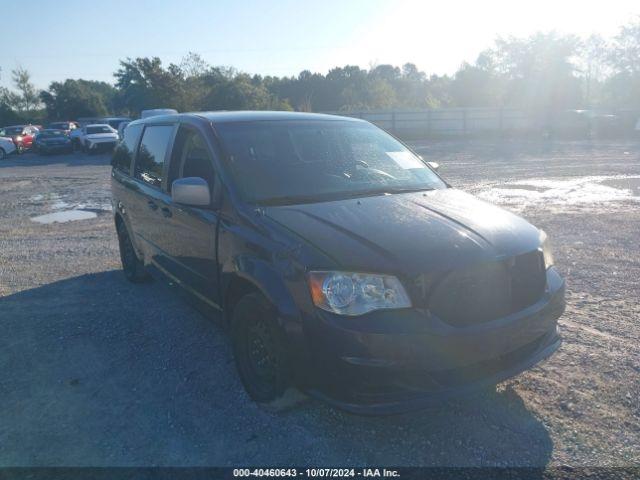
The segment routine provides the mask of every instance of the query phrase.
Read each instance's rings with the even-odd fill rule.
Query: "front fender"
[[[228,287],[235,276],[247,281],[253,285],[266,297],[276,310],[281,321],[299,321],[300,317],[299,310],[290,292],[285,283],[282,272],[278,272],[273,266],[262,259],[246,255],[239,255],[232,260],[233,267],[223,274],[223,283],[225,291]]]
[[[276,319],[287,340],[287,348],[291,359],[292,373],[298,386],[306,383],[305,373],[310,360],[308,353],[310,351],[306,337],[300,309],[293,296],[303,294],[300,288],[300,279],[294,274],[292,279],[288,279],[286,273],[278,271],[273,265],[264,260],[248,255],[239,255],[232,260],[233,268],[228,268],[222,275],[225,295],[234,278],[239,278],[249,283],[259,290],[268,300],[275,309]]]

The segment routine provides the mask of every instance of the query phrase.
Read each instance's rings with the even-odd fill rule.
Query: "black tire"
[[[0,148],[0,160],[4,160],[6,157],[6,153],[3,148]]]
[[[232,341],[236,366],[243,385],[249,396],[258,403],[269,404],[276,403],[283,398],[291,386],[290,366],[282,330],[276,323],[275,314],[272,307],[266,299],[260,293],[250,293],[241,298],[233,309],[232,328]],[[289,405],[280,405],[281,408]]]
[[[117,230],[120,254],[123,271],[127,280],[133,283],[141,283],[147,281],[150,277],[144,266],[144,263],[139,259],[128,233],[127,229],[123,222],[119,221],[117,224]]]

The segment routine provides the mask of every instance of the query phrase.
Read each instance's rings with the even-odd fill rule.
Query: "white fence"
[[[361,118],[371,122],[401,137],[418,138],[437,136],[476,136],[496,134],[503,135],[538,133],[544,132],[580,136],[599,134],[619,134],[626,135],[632,133],[638,113],[633,111],[603,112],[580,110],[568,110],[556,112],[551,115],[544,116],[523,110],[507,108],[448,108],[442,109],[408,110],[380,110],[337,112],[327,112],[339,115]]]

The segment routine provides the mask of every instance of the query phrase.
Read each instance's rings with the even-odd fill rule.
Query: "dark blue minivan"
[[[519,373],[552,354],[561,345],[556,323],[564,308],[564,282],[555,268],[545,233],[519,217],[452,187],[436,173],[435,168],[387,133],[365,121],[329,115],[280,112],[213,112],[157,116],[129,123],[113,158],[112,186],[115,221],[125,276],[134,283],[144,281],[154,270],[171,278],[207,308],[219,311],[230,332],[239,375],[250,397],[264,404],[279,400],[293,387],[349,411],[361,413],[389,413],[415,409],[497,383]]]

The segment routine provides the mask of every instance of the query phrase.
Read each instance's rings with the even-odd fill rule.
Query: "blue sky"
[[[200,53],[210,64],[231,66],[254,74],[293,75],[304,69],[323,72],[336,65],[354,64],[366,67],[376,63],[400,64],[410,61],[429,73],[452,73],[464,60],[471,61],[499,35],[528,35],[540,29],[587,35],[593,32],[610,35],[640,12],[637,0],[609,0],[605,6],[578,0],[529,0],[524,2],[499,0],[469,1],[452,0],[433,2],[414,0],[235,0],[101,0],[97,2],[69,0],[41,0],[27,4],[5,0],[0,3],[3,25],[0,36],[1,85],[10,85],[10,72],[18,63],[28,69],[38,87],[45,87],[52,81],[67,78],[82,78],[112,81],[119,59],[138,56],[159,56],[166,62],[177,62],[189,51]]]

